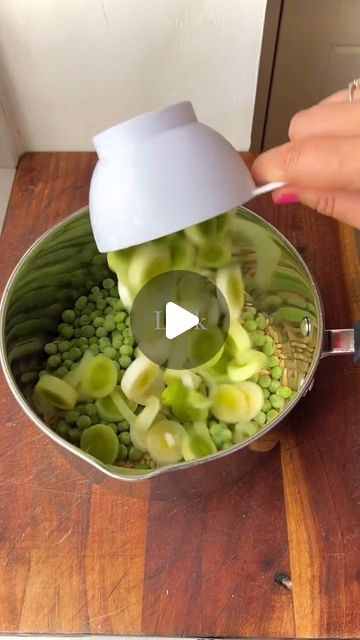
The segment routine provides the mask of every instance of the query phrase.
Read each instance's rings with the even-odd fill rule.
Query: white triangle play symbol
[[[196,326],[199,322],[199,317],[174,303],[170,302],[166,304],[166,315],[165,320],[166,338],[173,339]]]

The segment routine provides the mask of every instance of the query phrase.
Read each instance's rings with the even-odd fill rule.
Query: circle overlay
[[[184,270],[172,270],[159,275],[148,281],[140,290],[135,298],[130,315],[131,329],[134,337],[142,353],[153,362],[168,369],[180,370],[197,368],[207,364],[220,354],[228,334],[230,319],[228,307],[224,296],[211,279],[195,272]],[[199,321],[196,326],[171,339],[166,337],[167,307],[167,303],[173,303],[182,309],[197,316]]]

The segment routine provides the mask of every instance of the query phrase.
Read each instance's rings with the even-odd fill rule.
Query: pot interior
[[[124,478],[138,479],[160,473],[165,469],[142,469],[121,465],[103,465],[54,431],[51,424],[46,424],[33,401],[33,389],[47,357],[43,347],[55,337],[63,310],[73,306],[78,297],[89,292],[92,287],[101,285],[104,279],[114,275],[108,269],[106,255],[98,253],[90,225],[88,210],[84,209],[66,219],[41,237],[25,255],[13,274],[4,293],[1,312],[1,355],[6,377],[16,398],[33,421],[53,439],[111,475]],[[233,247],[232,262],[241,266],[245,284],[245,317],[251,320],[251,309],[255,308],[268,322],[265,333],[273,346],[272,355],[277,358],[281,373],[278,377],[280,384],[293,392],[280,413],[273,412],[273,418],[247,440],[201,460],[206,461],[216,456],[224,456],[231,450],[244,448],[275,426],[291,409],[308,387],[320,356],[323,331],[323,319],[321,303],[315,282],[300,256],[277,230],[253,213],[240,207],[234,214],[231,226],[231,236]],[[262,335],[261,324],[254,334]],[[199,461],[182,463],[186,467]]]

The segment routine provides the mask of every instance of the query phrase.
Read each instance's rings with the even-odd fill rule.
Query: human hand
[[[286,182],[285,186],[273,192],[272,196],[275,204],[286,204],[300,202],[321,213],[341,220],[360,229],[360,90],[355,90],[353,94],[353,102],[349,102],[347,90],[338,92],[314,106],[298,113],[292,118],[289,129],[289,142],[259,155],[252,167],[252,174],[258,184],[280,180]]]

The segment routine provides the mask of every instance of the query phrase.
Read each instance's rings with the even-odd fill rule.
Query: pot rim
[[[313,288],[317,309],[319,324],[318,332],[319,336],[311,365],[307,374],[303,385],[294,398],[275,420],[242,443],[233,446],[229,449],[192,461],[179,463],[171,466],[159,467],[152,470],[136,470],[136,475],[126,475],[130,472],[125,468],[104,464],[83,451],[78,447],[68,442],[48,427],[30,407],[22,395],[12,374],[5,347],[5,322],[8,303],[13,285],[20,270],[31,256],[44,240],[49,238],[71,220],[87,213],[89,216],[89,207],[85,206],[66,217],[47,230],[33,242],[16,265],[6,283],[0,302],[0,360],[6,381],[15,399],[20,407],[38,428],[54,442],[68,451],[91,465],[106,476],[115,480],[136,483],[145,481],[167,473],[179,472],[196,466],[206,464],[246,448],[272,430],[286,417],[308,390],[321,357],[324,332],[324,310],[321,295],[314,276],[298,251],[280,231],[265,219],[248,208],[241,205],[236,209],[240,209],[262,223],[274,233],[296,257],[302,266]]]

